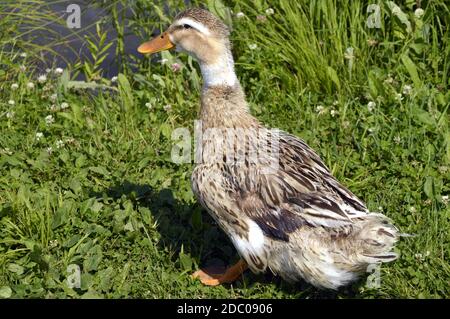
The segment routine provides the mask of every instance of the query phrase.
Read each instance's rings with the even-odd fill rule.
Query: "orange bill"
[[[170,40],[168,34],[165,32],[159,36],[154,38],[151,40],[140,45],[137,50],[141,53],[144,54],[149,54],[167,50],[174,47],[174,45]]]

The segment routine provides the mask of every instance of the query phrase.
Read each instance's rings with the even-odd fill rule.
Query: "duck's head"
[[[206,85],[216,85],[220,84],[233,85],[236,79],[233,67],[233,60],[230,49],[230,43],[229,38],[230,32],[227,26],[218,18],[207,10],[196,8],[192,8],[178,14],[167,30],[158,36],[149,41],[144,43],[137,48],[139,52],[145,54],[150,54],[174,48],[178,51],[187,53],[197,60],[200,64]]]
[[[153,39],[139,46],[138,51],[143,54],[150,53],[154,53],[174,48],[178,51],[186,52],[195,58],[201,63],[214,63],[214,60],[218,58],[224,50],[229,49],[229,29],[223,22],[207,10],[197,8],[193,8],[179,13],[167,30]]]

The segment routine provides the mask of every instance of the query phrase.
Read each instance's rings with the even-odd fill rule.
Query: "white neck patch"
[[[205,35],[210,35],[210,31],[209,30],[206,26],[199,22],[192,20],[194,19],[186,18],[186,17],[179,20],[175,23],[175,26],[179,26],[182,25],[187,24],[194,28]]]
[[[201,63],[200,66],[201,71],[204,82],[205,87],[222,85],[229,86],[234,86],[238,80],[234,70],[234,63],[233,58],[230,52],[226,53],[218,58],[216,63],[210,64]]]

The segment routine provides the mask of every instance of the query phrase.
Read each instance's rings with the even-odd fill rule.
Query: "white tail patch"
[[[245,239],[238,236],[232,236],[232,238],[238,251],[243,255],[247,255],[249,251],[255,255],[261,255],[264,244],[264,235],[260,227],[254,222],[250,220],[247,220],[247,224],[249,228],[249,232],[247,238],[249,239]]]
[[[255,252],[259,252],[263,247],[264,243],[264,235],[260,227],[254,222],[250,220],[247,222],[249,226],[249,236],[248,234],[249,242],[250,244],[255,251]]]

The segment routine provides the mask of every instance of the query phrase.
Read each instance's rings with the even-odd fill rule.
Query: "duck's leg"
[[[229,283],[233,282],[238,279],[241,275],[248,267],[247,263],[241,258],[236,264],[230,267],[223,272],[217,274],[207,270],[199,270],[195,272],[192,276],[194,278],[199,278],[204,285],[213,286],[219,285],[225,283]]]

